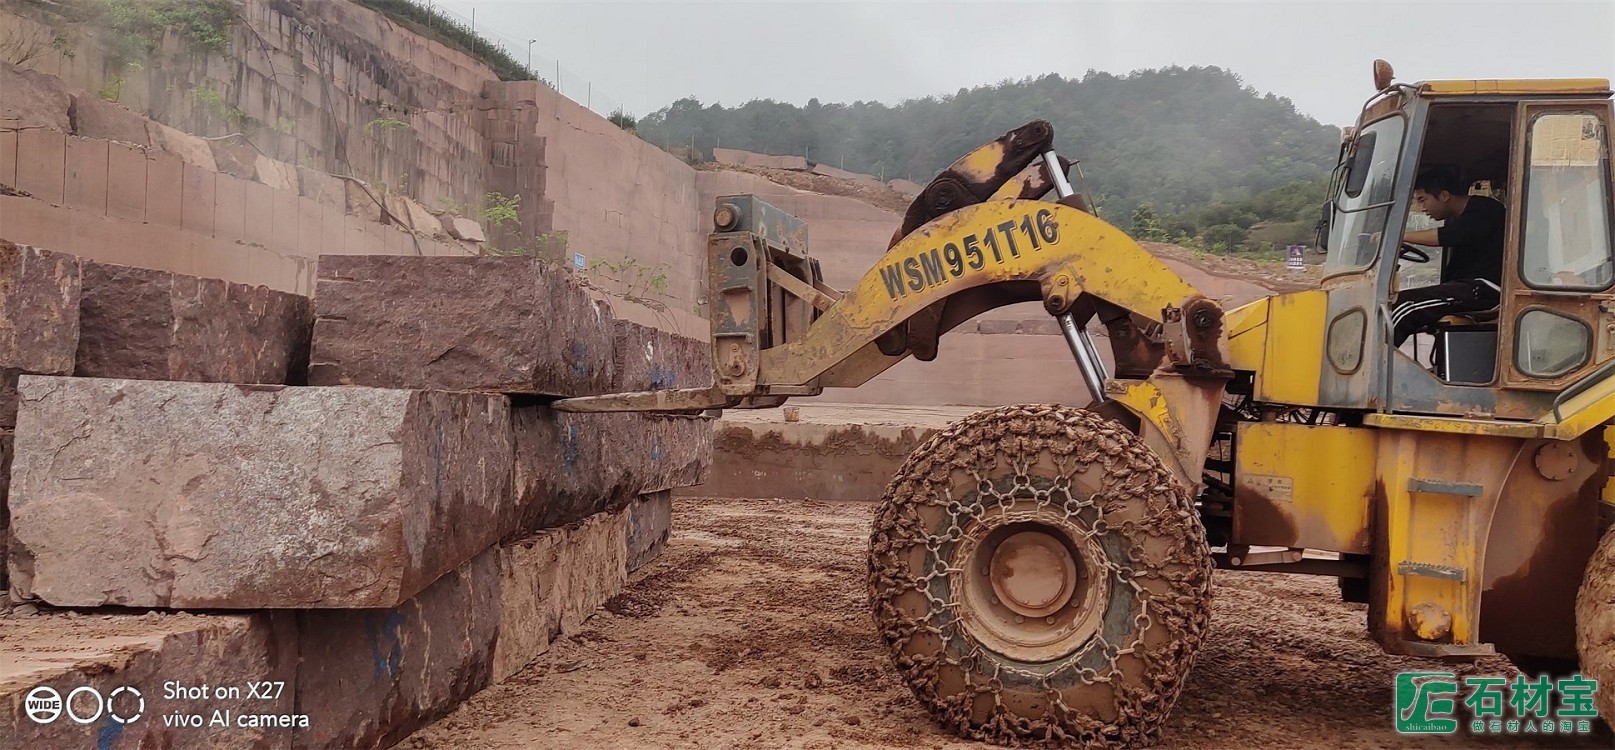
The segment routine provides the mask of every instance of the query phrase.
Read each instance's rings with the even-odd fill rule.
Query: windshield
[[[1381,236],[1384,232],[1393,197],[1394,182],[1405,129],[1405,118],[1396,116],[1386,118],[1365,127],[1359,136],[1354,151],[1347,157],[1348,166],[1335,199],[1334,212],[1330,225],[1326,274],[1361,268],[1371,264],[1377,255]]]

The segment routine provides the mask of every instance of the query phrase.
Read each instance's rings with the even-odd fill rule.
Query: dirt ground
[[[406,740],[400,747],[424,749],[657,747],[792,748],[928,748],[987,747],[956,739],[933,724],[892,670],[869,616],[865,590],[865,550],[872,504],[694,498],[675,501],[673,538],[662,558],[646,569],[579,633],[560,639],[542,659],[507,682],[485,690],[455,712]],[[1449,669],[1440,662],[1384,655],[1364,636],[1365,606],[1341,603],[1333,580],[1286,575],[1218,572],[1211,634],[1165,732],[1163,748],[1565,747],[1610,747],[1608,734],[1573,744],[1558,736],[1535,744],[1459,735],[1433,739],[1398,736],[1392,726],[1393,682],[1396,671]],[[1471,668],[1476,674],[1513,674],[1508,662],[1494,657]]]

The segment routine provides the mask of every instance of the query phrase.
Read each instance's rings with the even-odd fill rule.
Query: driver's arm
[[[1403,242],[1411,244],[1434,247],[1439,245],[1438,229],[1427,229],[1408,232],[1403,235]]]

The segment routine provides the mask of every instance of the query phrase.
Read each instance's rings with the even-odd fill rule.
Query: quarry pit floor
[[[399,747],[422,749],[474,748],[948,748],[989,746],[959,740],[934,724],[896,675],[874,628],[866,600],[865,555],[873,503],[685,498],[675,500],[673,536],[663,555],[574,635],[561,638],[539,660],[511,679],[479,693],[453,713],[406,739]],[[1164,732],[1161,748],[1609,747],[1609,734],[1575,740],[1569,737],[1518,738],[1398,735],[1393,728],[1394,679],[1397,671],[1453,671],[1438,661],[1384,655],[1365,633],[1366,606],[1341,602],[1334,580],[1292,575],[1217,571],[1211,632]],[[1499,656],[1459,670],[1512,677],[1513,667]]]

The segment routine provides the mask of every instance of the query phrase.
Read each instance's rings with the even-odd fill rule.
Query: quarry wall
[[[809,221],[811,246],[832,286],[848,288],[880,257],[900,219],[897,214],[852,198],[803,192],[749,173],[697,170],[536,81],[503,82],[466,54],[420,36],[355,3],[305,0],[245,0],[224,50],[198,55],[169,34],[158,63],[132,68],[112,65],[97,29],[69,29],[67,48],[50,48],[19,69],[2,70],[8,90],[27,92],[0,103],[0,181],[30,195],[0,195],[0,237],[93,258],[310,294],[321,253],[435,255],[531,251],[566,266],[624,319],[705,339],[705,242],[717,196],[752,192]],[[841,402],[976,405],[1082,399],[1058,336],[979,332],[968,325],[945,338],[938,363],[904,362],[860,389],[836,389],[824,398]],[[27,34],[52,30],[33,3],[0,1],[0,33]],[[491,221],[479,212],[490,193],[517,200],[514,222]],[[1044,314],[1030,303],[990,311],[981,321],[1037,320]],[[486,244],[453,237],[456,214],[481,222]],[[1231,284],[1178,263],[1190,281],[1218,287]]]

